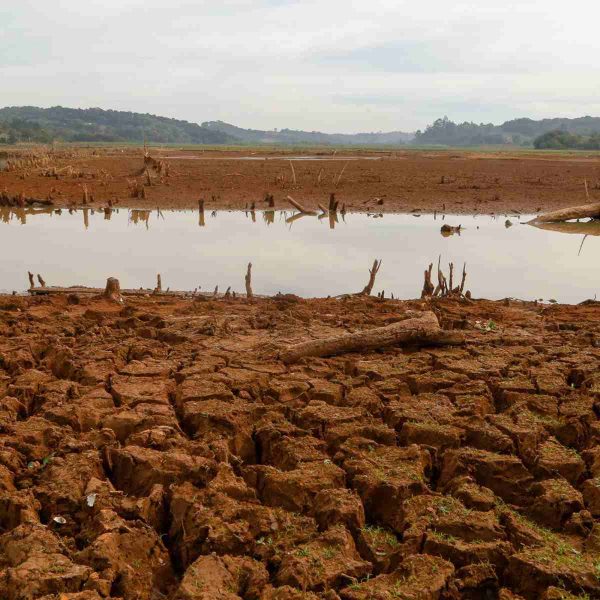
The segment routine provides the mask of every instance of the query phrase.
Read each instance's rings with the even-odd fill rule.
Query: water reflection
[[[600,223],[545,224],[534,227],[519,224],[520,216],[510,215],[514,226],[505,228],[506,215],[490,216],[441,215],[372,213],[367,214],[327,212],[312,216],[293,211],[261,210],[205,212],[203,204],[195,211],[129,210],[113,207],[64,210],[49,207],[29,208],[0,207],[0,224],[2,289],[25,289],[27,271],[43,273],[49,285],[102,285],[107,276],[119,276],[123,287],[145,287],[161,271],[167,288],[189,290],[199,286],[205,290],[220,285],[221,289],[243,290],[243,270],[249,261],[253,262],[256,294],[290,292],[305,296],[335,295],[363,289],[368,267],[376,257],[384,260],[376,285],[398,298],[418,297],[422,285],[423,269],[441,255],[444,262],[469,263],[469,281],[474,297],[556,298],[560,301],[578,302],[598,293],[599,267],[595,258],[600,247]],[[443,221],[461,227],[460,234],[446,237],[439,234]],[[581,252],[583,236],[589,236]]]

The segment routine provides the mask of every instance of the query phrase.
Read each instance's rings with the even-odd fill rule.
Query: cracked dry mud
[[[367,298],[303,300],[292,297],[243,301],[137,298],[123,306],[99,299],[1,297],[0,306],[0,599],[248,600],[522,599],[600,598],[600,323],[598,306],[537,306],[525,303],[384,301]],[[465,347],[401,349],[308,360],[288,367],[277,360],[277,349],[305,338],[385,325],[432,306],[444,327],[465,329]]]

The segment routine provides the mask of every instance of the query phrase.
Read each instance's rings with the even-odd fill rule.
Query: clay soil
[[[99,298],[3,296],[0,305],[0,599],[114,600],[241,600],[549,599],[600,598],[600,322],[598,305],[572,306],[445,300],[401,302],[366,298],[303,300],[291,296],[256,301],[129,297],[123,305]],[[385,325],[432,308],[445,328],[463,330],[467,343],[462,347],[400,349],[316,359],[286,367],[278,358],[278,349],[309,338]]]
[[[210,209],[245,208],[266,208],[265,195],[273,194],[276,209],[290,207],[285,196],[290,195],[307,207],[315,209],[319,203],[327,205],[331,193],[335,193],[340,206],[349,211],[409,212],[414,210],[463,213],[531,213],[585,203],[584,179],[588,181],[591,200],[600,200],[600,156],[581,154],[561,155],[541,152],[393,151],[374,152],[364,151],[301,151],[252,149],[224,151],[185,150],[149,148],[150,156],[164,164],[160,171],[150,168],[150,182],[144,172],[143,149],[131,147],[63,150],[31,149],[1,153],[6,158],[17,159],[10,170],[0,172],[0,195],[4,190],[4,204],[18,204],[19,199],[49,199],[58,207],[82,205],[85,187],[88,191],[88,203],[99,208],[109,204],[135,208],[197,208],[199,199]],[[320,155],[323,160],[295,161],[292,168],[287,157],[300,155]],[[145,198],[132,197],[131,188],[137,183],[144,191]],[[268,158],[268,160],[231,160],[247,156]]]

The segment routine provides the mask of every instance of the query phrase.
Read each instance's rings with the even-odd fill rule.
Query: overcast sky
[[[600,116],[599,37],[600,3],[593,0],[480,0],[472,2],[427,0],[0,0],[0,104],[110,108],[152,113],[199,122],[219,119],[242,126],[268,129],[285,127],[332,132],[415,130],[444,115],[456,121],[499,122],[515,117]]]

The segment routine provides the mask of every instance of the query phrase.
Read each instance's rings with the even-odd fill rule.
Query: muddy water
[[[509,217],[513,224],[507,227],[506,218],[483,216],[383,215],[348,214],[336,223],[310,216],[298,217],[289,212],[205,212],[203,222],[198,212],[138,211],[128,210],[60,212],[0,209],[0,289],[23,291],[27,285],[27,270],[42,274],[49,285],[102,286],[108,276],[119,277],[122,287],[154,287],[157,272],[162,274],[163,288],[212,290],[216,286],[242,291],[247,261],[253,262],[253,287],[256,294],[295,293],[306,297],[334,295],[361,290],[368,277],[368,269],[376,257],[384,260],[374,288],[404,299],[419,296],[425,267],[441,255],[443,264],[454,261],[459,271],[467,261],[467,285],[474,297],[540,299],[576,303],[600,293],[600,224],[571,224],[561,229],[539,229],[520,223],[518,217]],[[439,230],[444,223],[463,226],[461,234],[443,237]]]

